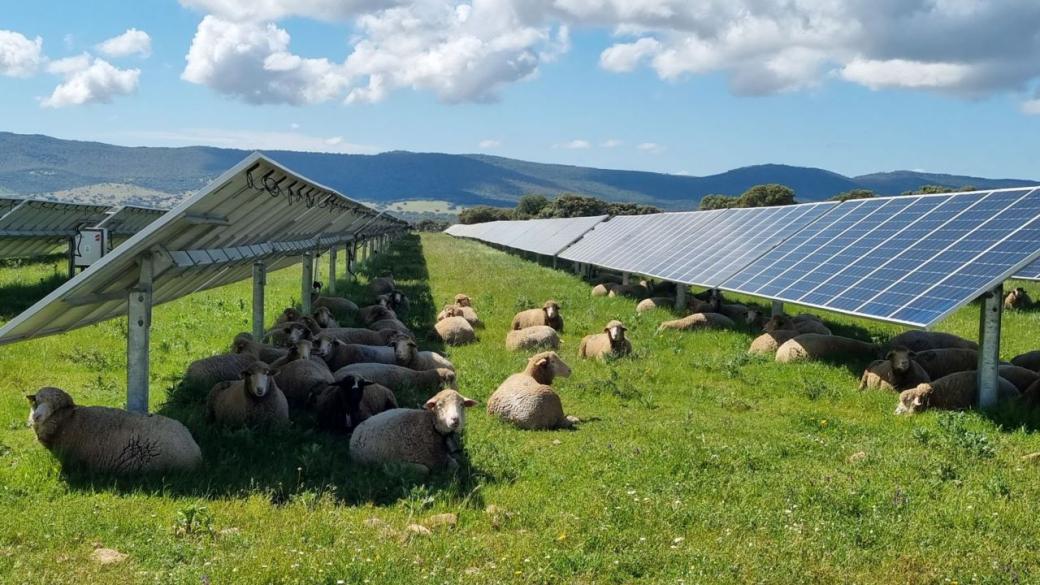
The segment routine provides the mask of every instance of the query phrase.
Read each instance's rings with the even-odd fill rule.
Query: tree
[[[607,207],[607,213],[611,215],[643,215],[661,213],[660,209],[653,206],[627,202],[609,203]]]
[[[418,232],[442,232],[450,226],[450,222],[428,219],[424,219],[413,225]]]
[[[463,224],[472,224],[511,219],[512,214],[512,210],[508,209],[486,206],[477,206],[463,210],[459,214],[459,222]]]
[[[572,194],[562,194],[542,209],[538,216],[542,218],[556,218],[583,217],[608,214],[608,204],[600,199]]]
[[[903,192],[902,195],[935,194],[969,191],[977,190],[975,187],[970,185],[957,188],[939,185],[924,185],[914,190]]]
[[[703,197],[700,202],[699,207],[700,210],[708,210],[723,209],[737,207],[738,198],[730,196],[718,194],[710,194]]]
[[[794,191],[786,186],[778,184],[765,184],[753,186],[743,193],[739,198],[737,207],[761,207],[787,205],[796,204]]]
[[[514,217],[517,219],[526,219],[538,216],[542,209],[549,205],[549,201],[545,196],[536,194],[527,194],[520,198],[514,211]]]
[[[840,193],[830,198],[831,201],[835,201],[842,202],[851,200],[872,198],[876,196],[874,192],[868,189],[854,189],[852,190]]]

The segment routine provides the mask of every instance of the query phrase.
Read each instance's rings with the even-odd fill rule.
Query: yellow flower
[[[566,539],[567,537],[566,533],[560,533],[556,539],[558,541],[562,541]]]

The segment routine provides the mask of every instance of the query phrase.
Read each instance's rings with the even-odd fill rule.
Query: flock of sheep
[[[388,272],[368,285],[377,303],[362,308],[345,298],[321,295],[321,283],[314,283],[311,315],[287,307],[261,340],[243,332],[233,338],[229,352],[192,362],[181,383],[198,391],[198,404],[211,424],[232,427],[276,428],[293,423],[348,436],[351,457],[360,464],[401,464],[422,472],[457,468],[467,408],[477,404],[457,391],[455,366],[439,353],[417,350],[416,335],[400,318],[409,312],[409,301]],[[863,373],[860,388],[899,391],[897,414],[919,412],[928,408],[971,408],[976,396],[977,344],[947,333],[911,331],[895,336],[884,345],[835,335],[816,315],[775,315],[767,319],[757,309],[726,301],[717,289],[688,296],[684,317],[661,323],[659,330],[693,330],[746,327],[763,331],[750,345],[749,353],[773,355],[777,362],[873,360]],[[102,472],[121,473],[192,470],[202,464],[202,453],[187,428],[179,422],[159,415],[141,415],[110,408],[76,405],[66,391],[46,387],[30,397],[30,422],[40,442],[67,464]],[[551,299],[541,307],[516,313],[504,343],[508,350],[533,352],[524,370],[508,377],[491,395],[486,406],[488,414],[523,429],[570,428],[581,421],[564,413],[561,399],[551,386],[556,377],[569,377],[571,370],[557,353],[564,324],[559,304]],[[476,342],[481,322],[469,296],[460,293],[439,313],[431,334],[450,346]],[[1040,401],[1040,351],[1033,351],[1000,365],[1000,398],[1022,397],[1032,405]],[[593,280],[592,296],[628,296],[638,299],[638,313],[673,304],[675,284],[623,284],[619,276],[605,273]],[[598,333],[584,336],[577,351],[580,358],[624,357],[633,351],[622,322],[613,319]],[[1004,304],[1011,310],[1033,304],[1021,288],[1010,292]],[[405,401],[422,403],[422,409],[400,408]]]
[[[719,290],[709,290],[689,297],[685,308],[688,315],[680,319],[662,322],[660,330],[690,330],[746,327],[763,332],[749,345],[749,354],[771,355],[780,363],[807,361],[852,362],[870,362],[861,376],[860,389],[877,389],[899,392],[895,414],[914,413],[930,408],[947,409],[967,409],[974,405],[977,394],[978,347],[976,343],[948,333],[911,330],[895,336],[883,344],[834,335],[818,316],[807,314],[791,316],[782,313],[766,319],[759,310],[735,303],[727,303]],[[1040,351],[1031,351],[999,364],[998,401],[1021,399],[1024,405],[1032,407],[1040,403]],[[591,280],[593,297],[629,296],[639,300],[635,310],[640,313],[674,304],[674,284],[643,281],[637,284],[622,284],[622,278],[613,274],[603,274]],[[1034,304],[1024,289],[1016,288],[1005,295],[1004,306],[1008,311],[1031,308]]]

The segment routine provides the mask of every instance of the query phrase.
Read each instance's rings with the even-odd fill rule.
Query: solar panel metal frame
[[[1035,281],[1040,281],[1040,261],[1036,261],[1031,264],[1026,266],[1011,278],[1017,279]]]
[[[549,256],[554,256],[597,224],[603,221],[610,216],[601,215],[570,218],[545,218],[507,222],[507,235],[496,238],[499,244],[507,247]]]
[[[293,171],[259,153],[254,153],[155,221],[139,233],[0,328],[0,345],[63,332],[126,315],[129,290],[138,284],[138,261],[147,255],[153,263],[153,305],[159,305],[192,293],[250,278],[255,260],[264,260],[269,272],[299,263],[303,253],[334,242],[348,242],[365,226],[380,232],[401,229],[407,224],[389,216],[380,216],[375,211]],[[277,197],[251,187],[246,178],[251,173],[277,181],[279,188],[299,196],[295,201],[284,195]],[[308,196],[327,207],[307,207],[304,201]]]
[[[741,273],[755,271],[753,278],[778,265],[781,259],[770,259],[770,254],[795,255],[799,246],[810,246],[819,252],[823,243],[808,244],[807,235],[815,230],[826,229],[859,210],[869,206],[910,206],[929,197],[942,201],[931,210],[871,248],[871,253],[892,242],[910,227],[955,198],[978,197],[976,201],[947,220],[939,228],[929,230],[926,237],[919,240],[868,274],[873,274],[889,266],[905,253],[922,243],[975,206],[988,201],[990,196],[1000,193],[1023,193],[1014,203],[1002,207],[1000,212],[992,214],[976,228],[967,231],[940,252],[945,253],[972,234],[976,234],[991,222],[998,220],[999,213],[1006,212],[1014,205],[1032,196],[1034,205],[1040,205],[1040,187],[1030,187],[940,194],[878,198],[849,201],[841,204],[839,211],[807,226],[778,246],[747,266],[720,285],[720,289],[886,322],[915,327],[929,327],[993,288],[1040,257],[1040,237],[1034,251],[1023,255],[1021,260],[1014,262],[996,276],[980,281],[981,276],[975,276],[978,286],[962,287],[971,292],[960,295],[957,300],[948,299],[941,311],[933,311],[935,317],[917,320],[893,317],[898,313],[907,310],[911,303],[919,299],[926,299],[925,295],[963,270],[976,264],[978,259],[1027,229],[1040,233],[1040,214],[1035,213],[1007,234],[982,250],[975,252],[971,260],[962,264],[952,272],[943,276],[940,281],[927,287],[924,292],[913,294],[911,301],[898,306],[896,310],[884,315],[804,300],[806,296],[854,267],[859,260],[846,265],[808,292],[797,297],[763,291],[764,286],[747,286],[734,280],[741,278]],[[856,307],[862,308],[893,288],[896,284],[905,283],[906,278],[921,271],[922,267],[933,261],[939,261],[937,256],[916,259],[919,264],[893,283]],[[817,270],[816,265],[803,265],[811,254],[788,266],[784,265],[784,273],[797,269],[803,277]],[[869,234],[892,221],[905,219],[904,214],[891,214],[865,234],[857,238],[853,243],[861,241]],[[873,211],[829,239],[834,240],[874,215]],[[832,258],[849,249],[852,243],[839,248]],[[854,286],[844,286],[844,291],[856,290]],[[780,292],[791,289],[792,283]]]
[[[0,258],[26,258],[61,253],[68,248],[68,239],[74,236],[79,228],[93,226],[104,218],[104,214],[109,210],[107,206],[24,199],[0,217]]]
[[[108,229],[111,236],[130,236],[142,230],[165,213],[164,209],[128,205],[117,208],[94,227]]]

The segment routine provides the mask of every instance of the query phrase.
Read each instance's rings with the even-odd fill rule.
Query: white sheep
[[[785,342],[778,348],[775,359],[779,363],[789,363],[801,361],[828,360],[845,357],[862,358],[876,358],[880,353],[880,347],[875,344],[839,336],[808,333],[799,335]]]
[[[872,362],[865,370],[861,378],[859,389],[900,391],[932,381],[928,374],[914,359],[917,355],[907,349],[897,347],[890,350],[883,360]]]
[[[207,399],[207,415],[210,420],[226,426],[283,426],[289,424],[289,411],[287,399],[272,378],[269,366],[263,362],[257,361],[241,374],[242,379],[234,382],[222,382],[213,387]]]
[[[488,401],[487,413],[524,429],[543,429],[570,428],[579,421],[574,417],[565,416],[560,398],[550,385],[556,377],[569,377],[571,369],[552,351],[538,354],[530,358],[524,371],[511,375],[497,388]]]
[[[735,324],[730,318],[718,313],[694,313],[681,319],[665,321],[660,324],[658,331],[673,330],[687,331],[692,330],[734,328]]]
[[[511,326],[511,330],[519,330],[528,327],[539,325],[546,325],[552,327],[557,331],[563,333],[564,322],[560,312],[560,306],[555,300],[547,300],[541,308],[531,309],[519,312],[514,317]]]
[[[71,396],[59,388],[47,387],[27,397],[31,406],[29,421],[40,443],[57,456],[63,465],[82,468],[94,472],[122,474],[145,473],[185,472],[198,468],[202,462],[201,451],[186,427],[178,421],[158,415],[139,414],[113,408],[75,405]]]
[[[476,335],[472,326],[464,317],[458,316],[452,316],[439,321],[433,326],[438,337],[445,343],[449,345],[462,345],[476,341]]]
[[[613,290],[615,286],[620,286],[620,284],[610,283],[602,283],[594,285],[591,289],[591,297],[608,297]]]
[[[511,351],[541,349],[558,349],[560,345],[560,340],[558,332],[550,326],[544,325],[539,325],[516,330],[512,330],[507,333],[505,343],[506,349]]]
[[[578,351],[579,358],[595,358],[603,360],[609,357],[620,357],[629,355],[633,349],[631,343],[625,336],[627,329],[618,319],[608,322],[601,333],[585,336],[581,341]]]
[[[975,405],[978,391],[976,372],[958,372],[901,392],[895,411],[896,415],[918,413],[931,408],[955,410],[968,409]],[[1011,382],[998,377],[998,401],[1010,400],[1021,395]]]
[[[401,464],[409,466],[419,473],[424,474],[440,469],[454,470],[458,468],[457,458],[461,452],[461,442],[459,437],[465,425],[465,409],[473,406],[477,403],[453,390],[442,390],[425,402],[424,409],[391,409],[376,415],[359,424],[354,430],[350,442],[350,452],[352,460],[364,464]]]
[[[640,301],[637,305],[636,308],[637,313],[643,313],[660,308],[668,309],[673,307],[675,301],[673,297],[651,297]]]

